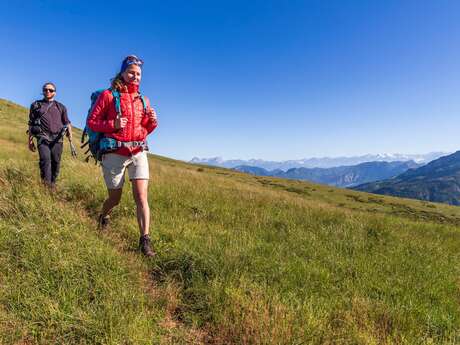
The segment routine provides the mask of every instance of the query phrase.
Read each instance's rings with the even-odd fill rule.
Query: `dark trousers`
[[[41,177],[44,183],[50,185],[56,184],[55,183],[59,173],[60,167],[60,162],[63,149],[63,142],[50,143],[45,140],[41,140],[38,146],[39,158],[40,156],[39,164]]]

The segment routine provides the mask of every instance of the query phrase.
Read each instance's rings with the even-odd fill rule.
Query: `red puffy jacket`
[[[121,129],[115,129],[115,121],[117,116],[114,99],[110,90],[105,90],[99,97],[88,119],[88,127],[94,131],[105,133],[105,136],[124,142],[135,141],[145,141],[147,135],[151,133],[157,126],[157,121],[151,121],[147,114],[144,113],[144,109],[142,101],[138,93],[138,85],[127,85],[125,90],[120,91],[120,99],[122,116],[127,118],[127,123],[125,127]],[[122,155],[129,156],[133,155],[142,150],[142,147],[123,147],[114,152]],[[144,96],[147,108],[150,109],[150,103],[147,97]]]

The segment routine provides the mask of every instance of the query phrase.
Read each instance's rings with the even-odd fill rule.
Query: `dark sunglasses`
[[[56,91],[53,89],[44,88],[43,91],[44,92],[49,92],[53,93]]]

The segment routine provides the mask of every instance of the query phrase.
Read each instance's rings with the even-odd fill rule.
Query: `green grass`
[[[106,193],[99,168],[70,158],[66,149],[57,196],[50,195],[39,185],[37,155],[27,151],[25,134],[26,110],[7,101],[0,101],[0,286],[0,344],[404,344],[460,344],[460,229],[460,207],[372,195],[302,182],[252,176],[224,169],[192,165],[158,156],[150,156],[151,181],[149,195],[152,212],[152,234],[158,255],[154,260],[143,259],[135,250],[138,234],[131,192],[126,188],[121,204],[114,212],[110,234],[98,236],[94,220]]]

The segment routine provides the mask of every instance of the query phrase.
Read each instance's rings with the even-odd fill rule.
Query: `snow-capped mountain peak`
[[[355,165],[366,162],[377,161],[385,161],[389,162],[400,161],[413,161],[419,164],[425,164],[442,156],[449,154],[449,152],[432,152],[425,154],[412,154],[390,153],[368,154],[359,156],[341,157],[319,157],[305,158],[297,160],[275,161],[267,161],[259,159],[240,160],[242,159],[225,160],[221,157],[203,158],[194,157],[189,163],[210,165],[231,168],[242,165],[251,166],[272,170],[278,169],[286,171],[292,168],[297,168],[301,167],[310,168],[328,168],[340,166],[346,166]]]

